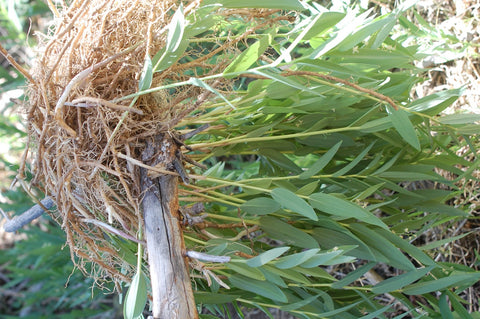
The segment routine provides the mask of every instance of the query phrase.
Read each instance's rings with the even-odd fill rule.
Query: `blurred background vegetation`
[[[97,288],[93,281],[74,268],[63,232],[47,216],[16,234],[6,234],[0,226],[0,318],[114,318],[122,316],[117,294],[107,294],[113,291],[113,284]],[[477,1],[447,1],[419,1],[415,10],[410,10],[408,16],[401,18],[397,36],[400,42],[411,42],[420,46],[418,50],[426,57],[418,67],[429,68],[425,73],[425,81],[417,85],[413,93],[417,99],[448,88],[464,87],[465,93],[448,112],[479,112],[480,99],[479,34],[480,9]],[[0,208],[10,216],[23,212],[33,204],[18,184],[11,186],[16,174],[26,139],[21,102],[23,97],[22,88],[25,82],[22,76],[4,59],[0,57]],[[48,7],[43,1],[0,0],[0,42],[20,64],[29,66],[35,45],[34,30],[45,30],[51,17]],[[472,180],[457,197],[450,200],[451,205],[468,207],[473,218],[431,229],[426,235],[434,239],[425,238],[425,242],[435,241],[459,235],[459,240],[452,243],[446,241],[439,251],[438,259],[478,269],[479,261],[480,240],[475,233],[480,226],[478,220],[480,188],[477,180]],[[364,9],[371,7],[379,13],[390,12],[394,6],[393,1],[364,2],[360,4]],[[478,311],[478,299],[480,295],[480,287],[477,283],[466,290],[464,298],[472,303],[471,312]],[[479,148],[478,141],[472,140],[472,148]],[[342,5],[338,0],[325,6]],[[449,152],[462,151],[454,146]],[[476,178],[480,178],[479,173],[472,173]]]

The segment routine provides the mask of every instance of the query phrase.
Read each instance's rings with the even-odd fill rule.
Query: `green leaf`
[[[281,208],[280,204],[273,200],[269,198],[263,197],[259,197],[248,201],[244,203],[240,206],[240,210],[241,209],[249,214],[254,215],[264,215],[272,213],[277,211]]]
[[[248,260],[247,260],[246,264],[251,267],[259,267],[273,260],[281,255],[290,249],[290,247],[277,247],[279,248],[274,248],[267,251],[255,257]]]
[[[149,89],[151,87],[153,76],[152,62],[149,56],[147,56],[145,60],[144,67],[143,67],[139,83],[139,90],[141,91]]]
[[[304,39],[307,40],[311,39],[313,37],[317,37],[322,35],[328,31],[340,21],[344,18],[345,14],[338,12],[323,12],[318,20],[316,20],[314,24],[306,34],[305,33]]]
[[[393,171],[389,171],[383,172],[377,175],[376,176],[388,179],[392,181],[402,182],[407,181],[411,181],[432,180],[439,180],[439,176],[437,174],[436,176],[434,172],[427,172],[425,173],[409,171],[401,171],[391,170]]]
[[[473,318],[470,314],[465,308],[457,299],[459,297],[450,291],[446,291],[447,295],[448,295],[453,308],[459,315],[460,318],[465,319],[473,319]]]
[[[134,319],[139,317],[142,313],[145,307],[147,300],[147,284],[146,277],[140,269],[134,276],[131,283],[126,295],[124,303],[124,309],[123,311],[125,319]]]
[[[263,274],[259,269],[247,266],[245,264],[241,263],[235,263],[235,262],[234,258],[230,262],[225,265],[230,269],[239,274],[253,279],[263,281],[265,280],[265,276]]]
[[[313,207],[331,215],[338,216],[344,218],[355,218],[361,221],[384,228],[384,229],[388,229],[388,226],[383,223],[380,219],[367,210],[357,205],[329,194],[321,193],[316,193],[309,196],[309,201]]]
[[[401,109],[395,110],[389,105],[387,105],[387,109],[389,112],[388,116],[391,121],[393,125],[402,138],[406,141],[417,150],[420,150],[420,143],[414,127],[410,120],[407,112]]]
[[[179,7],[173,16],[168,26],[168,31],[165,48],[156,53],[153,60],[155,61],[153,72],[159,72],[164,70],[178,60],[185,51],[188,46],[189,41],[183,39],[186,24],[183,10],[183,6],[181,3]]]
[[[429,250],[434,249],[449,243],[460,239],[471,234],[473,232],[468,232],[461,235],[456,236],[440,240],[432,242],[431,242],[420,247],[418,247],[422,250]]]
[[[413,112],[418,112],[426,114],[431,116],[436,115],[445,109],[458,99],[458,98],[462,93],[463,89],[455,89],[451,90],[447,90],[432,94],[414,101],[410,104],[409,109]]]
[[[269,282],[256,280],[244,276],[238,275],[234,275],[228,278],[232,286],[233,286],[246,291],[249,291],[257,295],[261,295],[274,301],[283,302],[287,302],[287,298],[286,296],[279,287]]]
[[[337,152],[340,147],[342,143],[342,141],[340,141],[331,148],[321,157],[311,166],[304,172],[298,177],[301,179],[307,179],[313,176],[319,172],[330,162]]]
[[[267,265],[263,266],[266,270],[270,272],[285,278],[291,281],[307,285],[311,283],[310,282],[303,274],[298,271],[298,269],[280,269],[267,264]]]
[[[226,8],[268,8],[272,9],[293,10],[303,10],[305,9],[301,2],[297,0],[266,0],[262,1],[252,0],[244,0],[240,1],[234,0],[214,0],[212,1],[206,1],[206,3],[212,3],[219,4]]]
[[[318,188],[319,182],[320,181],[315,181],[305,185],[296,191],[295,194],[300,195],[307,196],[311,194]]]
[[[229,65],[225,68],[224,73],[226,78],[235,77],[226,75],[229,73],[243,72],[249,69],[251,65],[255,63],[258,59],[265,51],[269,46],[272,40],[271,35],[263,35],[258,41],[253,44],[246,50],[236,57],[234,61]]]
[[[341,176],[345,175],[347,173],[355,167],[368,153],[373,146],[375,142],[373,142],[368,146],[353,160],[348,164],[333,174],[334,177]]]
[[[182,41],[185,25],[185,19],[183,10],[183,6],[181,3],[179,7],[173,16],[171,21],[168,27],[168,32],[166,44],[166,52],[174,52],[179,46]]]
[[[220,294],[218,293],[194,291],[194,295],[196,303],[207,304],[223,304],[234,301],[235,300],[241,296],[235,295],[230,295],[223,293]]]
[[[312,237],[298,228],[297,228],[274,217],[270,216],[261,216],[259,223],[263,230],[268,233],[269,236],[275,239],[283,241],[286,245],[295,245],[299,247],[306,248],[319,248],[317,241]]]
[[[279,83],[280,83],[297,90],[304,91],[313,94],[313,95],[323,97],[323,95],[317,92],[302,84],[296,80],[291,78],[288,78],[270,71],[264,70],[260,71],[260,70],[255,69],[250,71],[251,73],[260,75],[271,79],[275,81],[277,85]]]
[[[301,170],[295,163],[282,153],[278,151],[271,149],[265,148],[260,150],[259,154],[267,158],[282,168],[297,174],[301,172]]]
[[[433,259],[418,248],[394,233],[383,229],[380,229],[376,231],[381,235],[387,239],[393,244],[415,259],[419,262],[425,265],[437,265]]]
[[[446,115],[439,117],[438,121],[443,124],[453,125],[472,124],[480,121],[480,114],[448,114],[450,115]]]
[[[280,309],[284,311],[291,311],[305,306],[317,300],[320,295],[321,294],[318,294],[304,299],[300,301],[281,307]]]
[[[312,207],[304,200],[291,191],[281,188],[277,188],[272,190],[271,194],[274,200],[278,203],[284,208],[292,211],[308,218],[317,222],[318,218]]]
[[[353,233],[372,249],[374,249],[386,258],[385,262],[391,265],[400,269],[406,270],[410,270],[415,269],[413,265],[409,259],[403,254],[401,250],[391,243],[386,237],[382,235],[384,229],[372,228],[366,226],[366,225],[358,223],[353,223],[349,225],[349,226]]]
[[[219,97],[223,100],[233,109],[235,109],[235,106],[221,94],[216,90],[212,87],[200,79],[192,77],[188,80],[188,83],[205,89],[213,93]]]
[[[394,305],[388,305],[371,313],[367,315],[361,317],[358,319],[373,319],[380,318],[379,314],[380,315],[383,314],[385,312],[393,306]]]
[[[316,249],[312,249],[280,258],[273,263],[275,267],[282,269],[287,269],[292,268],[301,264],[307,261],[316,254],[319,250],[317,247]]]
[[[346,286],[350,284],[361,277],[376,265],[376,262],[371,262],[362,266],[351,272],[346,276],[340,280],[332,284],[331,287],[334,289],[338,289]]]
[[[376,294],[381,294],[391,292],[402,288],[410,284],[415,281],[420,279],[427,275],[430,271],[437,266],[428,266],[430,267],[416,269],[394,277],[389,278],[379,283],[372,288],[372,292]]]
[[[360,29],[356,31],[339,44],[336,49],[339,51],[344,51],[352,49],[356,45],[362,41],[366,38],[372,35],[383,28],[387,25],[389,25],[392,20],[395,20],[394,16],[390,15],[386,15],[388,16],[378,18],[371,22],[363,25]]]
[[[453,313],[452,313],[448,304],[447,298],[447,294],[443,292],[439,299],[439,304],[438,302],[440,312],[442,316],[442,319],[454,319]]]
[[[182,54],[185,52],[189,45],[189,41],[182,41],[177,50],[173,52],[169,52],[164,48],[157,52],[153,58],[152,62],[154,66],[153,71],[154,73],[163,71],[172,65],[181,58]]]
[[[454,274],[447,277],[426,281],[420,282],[412,285],[402,290],[406,295],[420,295],[436,291],[440,291],[446,288],[459,286],[464,284],[469,283],[473,284],[480,279],[480,272],[475,272],[470,274]]]
[[[342,250],[337,249],[332,251],[317,254],[311,258],[300,265],[301,267],[306,268],[310,268],[317,267],[321,265],[324,265],[336,257],[341,255],[345,252]]]

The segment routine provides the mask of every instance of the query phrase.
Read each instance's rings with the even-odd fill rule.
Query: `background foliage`
[[[464,191],[462,181],[475,180],[478,116],[469,114],[438,115],[461,96],[462,88],[440,91],[419,99],[413,99],[411,93],[426,73],[417,63],[435,52],[451,52],[449,45],[433,48],[423,45],[432,36],[425,21],[420,28],[411,22],[412,4],[405,3],[388,13],[348,3],[337,3],[324,7],[310,1],[294,23],[264,29],[253,35],[240,54],[232,52],[232,64],[227,73],[218,75],[237,79],[232,90],[216,91],[222,98],[210,101],[178,127],[179,131],[208,123],[210,128],[190,140],[191,157],[209,167],[206,171],[191,168],[190,175],[197,183],[182,186],[181,195],[184,203],[201,200],[206,203],[207,219],[185,230],[188,248],[233,257],[229,264],[198,263],[194,265],[196,299],[200,306],[219,318],[242,314],[246,308],[261,308],[269,317],[271,309],[280,309],[300,318],[421,318],[477,318],[478,314],[469,314],[461,293],[478,281],[480,274],[475,268],[436,259],[437,250],[466,235],[437,240],[428,235],[434,230],[473,217],[467,206],[451,206],[453,199]],[[3,292],[16,286],[29,275],[31,285],[47,285],[55,302],[43,307],[43,311],[59,312],[62,307],[89,309],[76,301],[90,298],[90,290],[84,286],[70,291],[61,289],[71,269],[68,252],[60,249],[64,240],[54,226],[47,226],[46,232],[30,229],[28,239],[1,256],[2,273],[7,273]],[[11,206],[3,205],[4,210],[20,210],[29,205],[19,190],[1,191]],[[15,115],[5,120],[4,136],[21,135]],[[26,288],[32,297],[10,308],[19,309],[37,304],[43,295]],[[179,40],[187,46],[201,46],[207,32]],[[109,313],[98,292],[93,299],[97,306],[94,315]],[[227,21],[243,33],[246,21]],[[81,274],[75,271],[70,279],[70,287],[77,280],[82,283]],[[18,79],[5,69],[5,84]],[[275,2],[275,6],[298,5],[296,1]],[[173,85],[202,85],[199,79]],[[455,38],[439,33],[438,37],[455,43]],[[48,281],[57,272],[63,276]],[[29,314],[39,317],[35,309]],[[15,173],[15,166],[6,165]]]

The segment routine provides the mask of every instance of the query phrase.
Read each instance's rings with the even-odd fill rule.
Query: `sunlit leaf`
[[[390,106],[386,106],[389,111],[388,116],[392,122],[392,123],[395,128],[405,141],[406,141],[417,150],[420,150],[420,143],[417,135],[413,125],[409,119],[407,112],[401,109],[395,110]]]
[[[179,46],[182,41],[182,39],[185,27],[185,20],[183,6],[181,4],[173,16],[171,21],[168,27],[168,32],[166,44],[166,52],[174,52]]]
[[[480,121],[480,114],[449,114],[443,116],[438,119],[440,123],[452,125],[472,124]]]
[[[141,75],[139,83],[139,89],[140,91],[149,89],[151,87],[153,76],[152,62],[149,56],[147,56],[145,60],[144,66]]]
[[[321,265],[325,265],[336,257],[343,254],[345,252],[342,250],[333,250],[335,251],[331,251],[323,253],[319,253],[309,259],[301,264],[300,266],[306,268],[310,268],[317,267]]]
[[[254,63],[258,60],[259,57],[263,54],[270,44],[271,40],[271,36],[266,35],[261,37],[258,41],[248,47],[248,49],[244,51],[234,59],[229,66],[224,70],[224,74],[239,72],[242,72],[250,67]]]
[[[442,111],[456,101],[462,93],[463,89],[452,89],[454,90],[449,90],[438,92],[416,100],[412,102],[409,106],[410,111],[419,112],[429,115],[435,115]]]
[[[281,269],[285,269],[292,268],[301,264],[307,261],[316,254],[319,250],[320,249],[311,249],[302,252],[283,257],[280,258],[273,263],[274,266]]]
[[[263,265],[273,260],[281,255],[290,249],[290,247],[277,247],[279,248],[274,248],[267,251],[251,259],[247,260],[246,264],[251,267],[258,267]]]
[[[141,315],[145,307],[147,300],[147,284],[146,277],[140,269],[134,276],[131,283],[126,295],[124,303],[124,319],[135,319]]]
[[[268,8],[272,9],[295,10],[302,10],[305,8],[300,1],[296,0],[265,0],[260,2],[252,0],[244,0],[240,2],[235,0],[211,0],[208,2],[217,3],[221,5],[226,8]]]

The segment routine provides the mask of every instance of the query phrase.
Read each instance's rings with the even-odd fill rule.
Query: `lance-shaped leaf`
[[[340,141],[331,148],[320,158],[314,164],[309,167],[309,169],[302,173],[299,177],[301,179],[307,179],[313,176],[319,172],[330,162],[337,152],[340,147],[342,143],[342,141]]]
[[[288,190],[281,188],[275,188],[271,193],[274,200],[280,204],[283,208],[288,209],[294,212],[316,221],[318,218],[315,212],[311,206],[304,200],[294,193]]]
[[[124,319],[134,319],[139,317],[142,313],[145,307],[147,300],[147,286],[146,277],[144,273],[140,270],[135,274],[133,278],[130,286],[127,292],[124,303]]]
[[[173,16],[171,21],[168,27],[168,32],[166,46],[166,52],[173,52],[177,49],[180,44],[182,40],[183,35],[185,26],[185,19],[183,10],[183,6],[181,4]]]
[[[459,286],[464,284],[469,283],[473,284],[480,279],[480,272],[473,272],[468,274],[463,273],[461,274],[452,274],[447,277],[431,280],[417,283],[410,286],[402,290],[406,295],[419,295],[436,291],[439,291],[451,287]]]
[[[388,116],[396,130],[402,137],[402,138],[417,150],[420,150],[420,143],[414,127],[410,120],[407,112],[402,109],[395,110],[389,105],[387,105],[387,109],[389,113]]]
[[[186,49],[188,45],[188,41],[184,40],[183,38],[185,27],[185,19],[183,9],[183,5],[181,5],[174,14],[170,23],[168,26],[168,31],[166,43],[165,48],[157,53],[154,58],[155,64],[152,72],[158,72],[163,70],[175,62]]]
[[[258,267],[263,265],[273,260],[281,255],[290,249],[290,247],[277,247],[279,248],[274,248],[267,251],[247,261],[246,264],[251,267]]]
[[[280,240],[284,242],[288,245],[295,245],[299,247],[306,248],[319,248],[317,241],[313,237],[299,229],[274,217],[270,216],[262,216],[260,219],[260,225],[268,234],[270,236],[275,239]]]
[[[297,0],[266,0],[262,1],[254,0],[245,0],[241,1],[233,0],[210,0],[204,2],[207,3],[219,4],[226,8],[268,8],[272,9],[295,10],[301,10],[305,9],[301,2]]]
[[[219,97],[227,103],[231,108],[235,109],[235,108],[231,102],[225,98],[222,94],[206,83],[200,79],[191,77],[188,82],[193,85],[206,89]]]
[[[388,229],[388,226],[384,224],[381,220],[372,213],[365,209],[355,204],[345,200],[326,193],[316,193],[309,196],[310,202],[313,207],[331,215],[337,216],[345,218],[355,218],[361,221],[384,228],[384,229]]]
[[[142,71],[139,83],[139,89],[140,91],[149,89],[151,87],[153,76],[153,71],[152,62],[149,56],[146,56],[145,62]]]
[[[274,301],[287,302],[287,298],[280,288],[272,283],[264,281],[255,280],[244,276],[238,275],[234,275],[229,278],[230,283],[234,286],[243,290],[249,291],[253,293],[270,299]]]
[[[225,77],[229,78],[230,77],[234,77],[234,75],[229,76],[226,74],[230,73],[243,72],[252,66],[265,51],[269,46],[271,42],[272,37],[270,35],[266,35],[261,37],[258,41],[253,44],[246,50],[236,57],[232,63],[224,70]]]
[[[405,273],[401,275],[389,278],[379,283],[372,288],[372,291],[376,294],[380,294],[394,291],[402,288],[423,277],[429,273],[436,266],[429,266],[429,267],[412,270]]]
[[[283,257],[274,262],[274,266],[281,269],[287,269],[292,268],[301,264],[307,261],[316,254],[319,250],[320,249],[311,249],[302,252]]]
[[[241,204],[240,208],[249,214],[256,215],[264,215],[269,214],[275,212],[281,208],[280,204],[273,200],[269,198],[263,197],[258,197]]]

